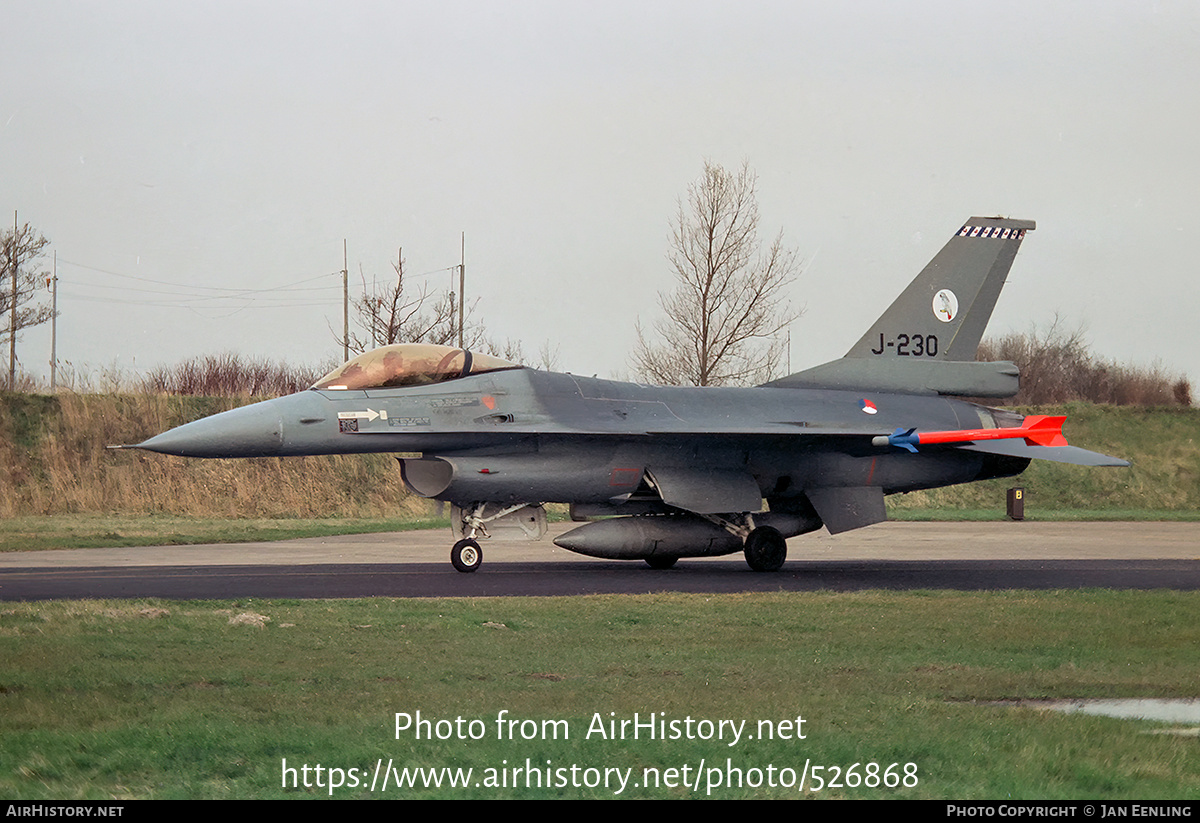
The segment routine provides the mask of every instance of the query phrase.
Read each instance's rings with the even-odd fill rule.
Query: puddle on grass
[[[1200,698],[1184,699],[1116,699],[1003,701],[997,704],[1050,710],[1066,713],[1078,713],[1128,719],[1140,719],[1182,724],[1200,724]],[[1200,728],[1163,730],[1170,733],[1200,736]]]

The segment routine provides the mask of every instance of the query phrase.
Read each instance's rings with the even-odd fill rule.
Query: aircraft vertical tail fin
[[[870,389],[971,396],[1008,397],[1018,392],[1019,377],[1016,367],[1009,362],[974,363],[976,351],[1024,235],[1036,227],[1033,221],[1000,218],[972,217],[946,244],[842,359],[818,366],[765,385],[790,388]]]
[[[930,358],[945,361],[972,361],[1019,247],[1027,231],[1035,229],[1034,221],[999,218],[972,217],[942,249],[849,351],[847,358]]]

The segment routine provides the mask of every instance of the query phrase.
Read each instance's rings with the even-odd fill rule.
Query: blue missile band
[[[898,427],[893,434],[889,435],[888,440],[889,444],[893,446],[904,448],[913,453],[917,453],[916,444],[920,443],[920,436],[915,433],[915,428],[911,428],[907,430]]]

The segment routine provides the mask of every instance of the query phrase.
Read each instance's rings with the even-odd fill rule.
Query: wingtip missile
[[[1062,426],[1065,421],[1065,416],[1032,415],[1025,418],[1021,428],[1026,431],[1025,439],[1029,445],[1055,446],[1067,446],[1068,442],[1062,432]]]
[[[1049,446],[1067,446],[1068,442],[1061,431],[1066,416],[1030,415],[1024,419],[1020,427],[954,430],[917,433],[916,428],[897,428],[891,435],[874,437],[871,442],[877,446],[891,445],[916,453],[918,445],[971,443],[980,441],[1014,439],[1024,439],[1028,445]]]

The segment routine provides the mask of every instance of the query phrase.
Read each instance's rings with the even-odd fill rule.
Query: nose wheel
[[[457,541],[451,549],[450,559],[452,564],[457,571],[463,573],[470,573],[476,571],[482,563],[483,553],[478,543],[474,539],[468,538]]]

